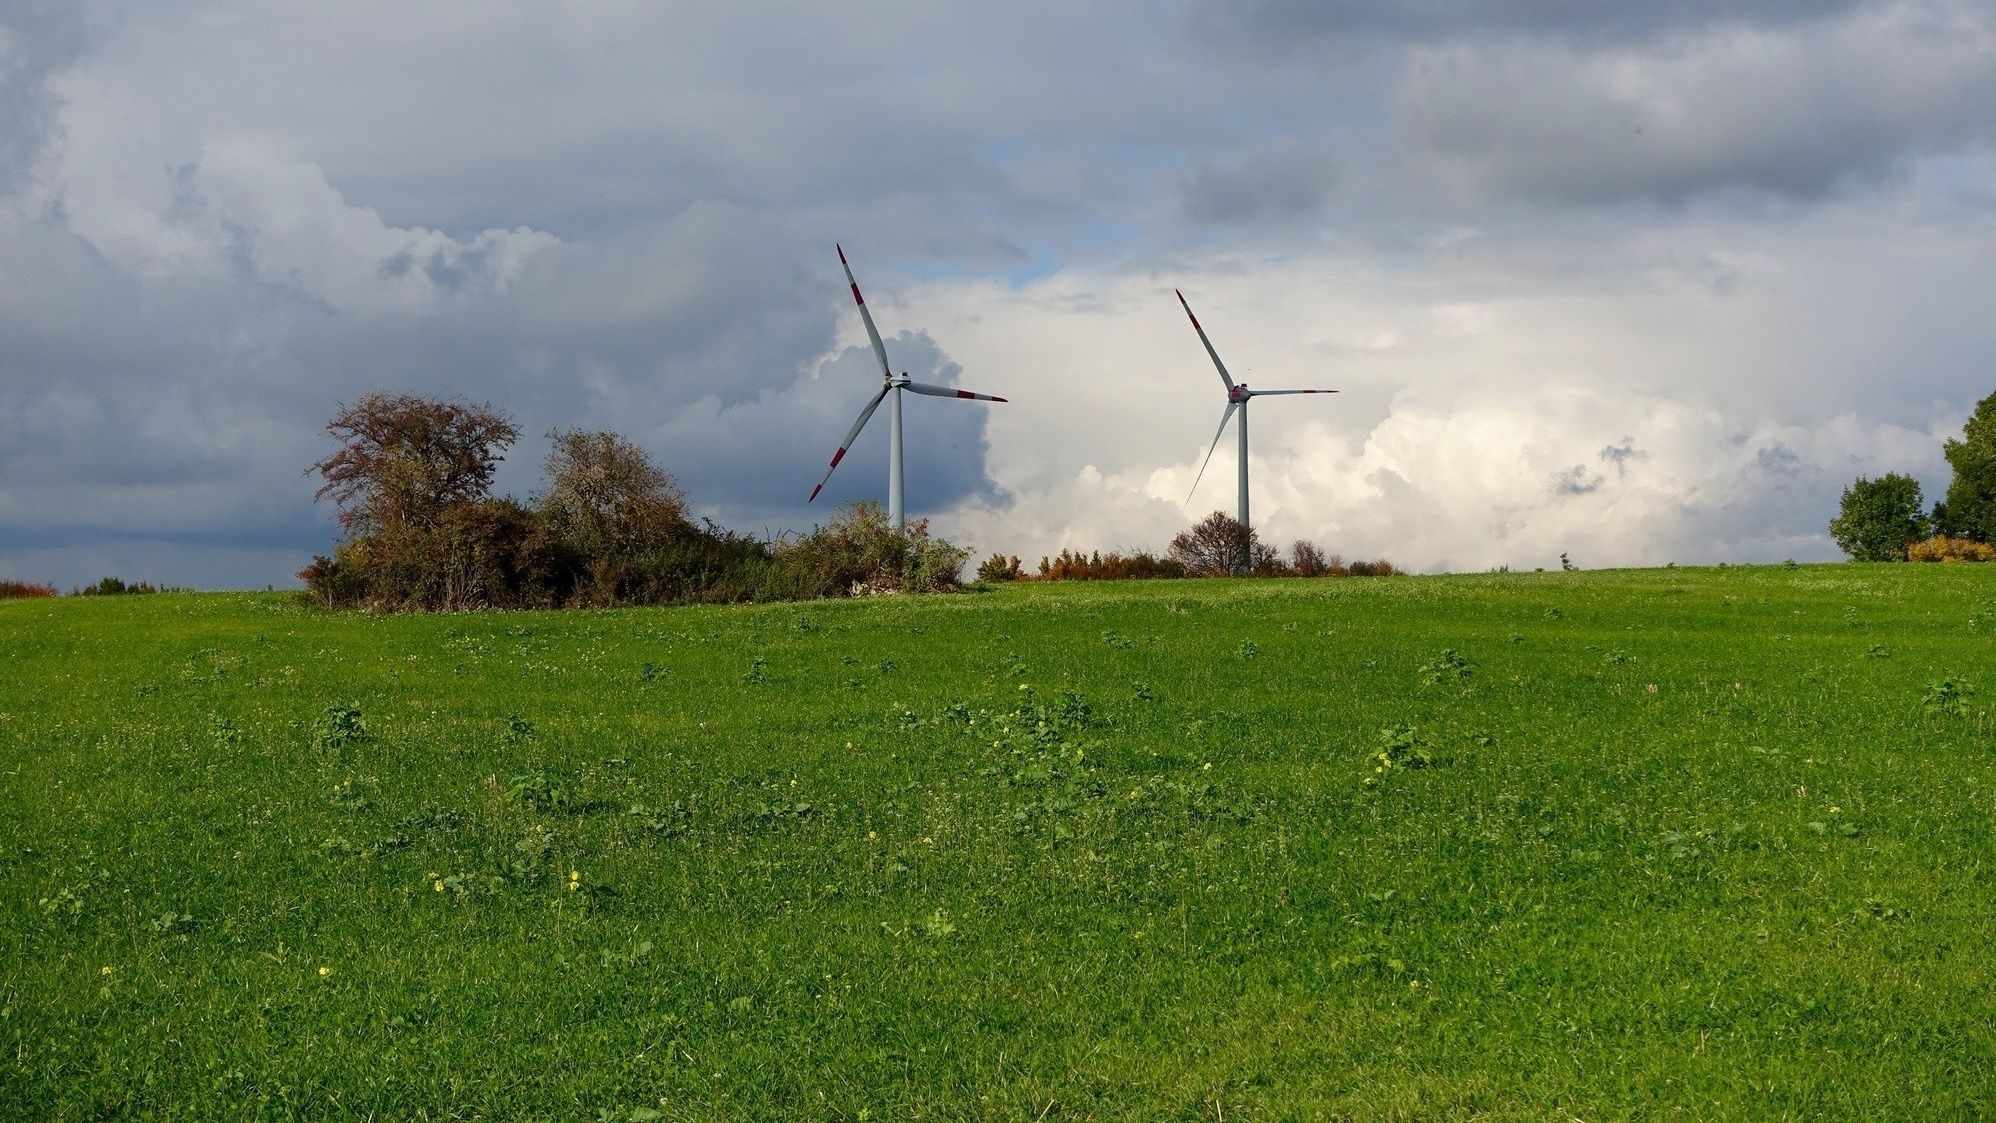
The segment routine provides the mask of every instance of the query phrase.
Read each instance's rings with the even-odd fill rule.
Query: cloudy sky
[[[802,500],[878,378],[832,246],[844,242],[899,370],[1012,399],[998,405],[908,400],[909,508],[980,553],[1159,547],[1194,517],[1234,503],[1230,443],[1183,505],[1226,402],[1172,293],[1182,288],[1236,376],[1256,386],[1335,386],[1340,396],[1267,399],[1253,409],[1253,504],[1263,536],[1426,569],[1615,565],[1834,558],[1824,526],[1852,477],[1900,469],[1944,489],[1942,445],[1996,380],[1996,7],[1983,0],[1701,0],[1641,6],[1568,0],[1168,0],[1138,4],[655,4],[639,0],[0,0],[0,576],[80,585],[105,574],[206,587],[282,585],[336,534],[304,468],[331,449],[322,427],[341,401],[375,390],[465,396],[504,407],[529,435],[510,455],[500,486],[531,494],[550,428],[608,426],[645,445],[724,526],[757,533],[806,528],[831,504],[884,495],[886,426],[879,416],[814,507]]]

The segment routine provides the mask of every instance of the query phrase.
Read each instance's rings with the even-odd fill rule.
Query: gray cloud
[[[1626,477],[1628,466],[1631,461],[1649,458],[1649,453],[1635,447],[1632,438],[1624,437],[1620,442],[1603,447],[1598,454],[1602,460],[1613,465],[1617,471],[1618,478]]]
[[[1555,473],[1551,490],[1560,495],[1585,495],[1597,491],[1605,481],[1603,477],[1582,465],[1575,465]]]
[[[1512,194],[1552,202],[1598,203],[1634,199],[1676,203],[1704,193],[1738,188],[1808,199],[1898,170],[1915,157],[1990,144],[1996,133],[1996,16],[1986,6],[1937,0],[1872,6],[1847,19],[1778,30],[1726,25],[1660,48],[1617,45],[1594,47],[1544,40],[1441,43],[1412,50],[1399,97],[1409,141],[1427,171],[1467,195]]]
[[[1270,530],[1423,566],[1585,542],[1590,561],[1824,553],[1823,508],[1851,470],[1934,470],[1934,428],[1987,392],[1986,244],[1996,233],[1996,33],[1988,7],[1961,0],[1655,5],[1532,3],[1165,6],[1143,12],[1028,0],[1022,8],[766,13],[732,4],[554,7],[493,1],[479,15],[372,0],[333,6],[248,0],[109,3],[105,19],[56,3],[13,4],[0,23],[0,570],[72,584],[103,574],[202,584],[281,581],[334,534],[305,477],[337,402],[377,388],[493,400],[535,434],[567,424],[614,428],[650,447],[704,510],[746,530],[799,528],[824,515],[801,500],[876,380],[830,246],[844,240],[902,368],[1013,398],[1003,407],[909,400],[910,503],[992,549],[1163,545],[1217,414],[1212,374],[1169,293],[1186,287],[1236,370],[1261,383],[1342,386],[1344,395],[1257,415],[1255,477]],[[884,493],[884,415],[834,478],[820,505]],[[502,488],[530,492],[543,447],[530,435],[501,470]]]
[[[1227,226],[1266,221],[1287,222],[1317,218],[1329,200],[1336,184],[1335,168],[1326,147],[1291,142],[1257,151],[1228,164],[1202,163],[1191,171],[1183,187],[1185,211],[1194,222]]]
[[[1523,33],[1569,40],[1622,42],[1720,25],[1781,26],[1836,17],[1856,7],[1858,0],[1682,0],[1670,3],[1615,4],[1578,0],[1343,0],[1334,4],[1305,0],[1256,0],[1246,4],[1210,4],[1200,12],[1201,24],[1232,28],[1242,37],[1272,50],[1294,51],[1300,46],[1353,38],[1376,37],[1419,40]]]
[[[0,14],[0,196],[22,188],[56,129],[55,116],[61,100],[51,86],[51,78],[74,64],[103,29],[90,16],[89,8],[78,0],[13,0]]]

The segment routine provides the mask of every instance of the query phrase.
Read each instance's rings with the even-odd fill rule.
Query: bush
[[[898,592],[931,592],[955,589],[960,586],[960,571],[970,552],[929,534],[927,520],[918,520],[897,532],[878,503],[864,502],[850,505],[840,517],[802,537],[777,545],[773,558],[782,586],[798,590],[812,590],[801,595],[833,597]]]
[[[573,429],[548,434],[553,443],[545,464],[548,486],[534,506],[549,539],[549,560],[567,563],[574,570],[559,583],[590,603],[610,604],[649,599],[638,587],[674,582],[676,561],[668,560],[662,571],[657,556],[648,564],[640,559],[663,552],[672,560],[684,553],[666,548],[697,536],[685,513],[684,499],[670,475],[653,464],[645,451],[612,432]]]
[[[37,599],[54,597],[58,595],[56,587],[52,585],[0,579],[0,599]]]
[[[1039,564],[1039,577],[1044,580],[1090,580],[1179,579],[1189,576],[1184,564],[1172,558],[1160,558],[1146,551],[1140,551],[1124,554],[1112,551],[1106,555],[1098,551],[1087,555],[1065,549],[1053,558],[1042,557]]]
[[[510,498],[486,499],[447,506],[427,525],[396,523],[339,542],[331,559],[320,557],[298,574],[312,599],[329,607],[355,605],[371,609],[460,610],[469,608],[546,606],[562,602],[564,569],[554,544],[531,512]]]
[[[1911,543],[1907,548],[1907,560],[1913,562],[1996,562],[1996,546],[1968,539],[1937,534],[1929,538]]]
[[[1001,553],[995,553],[979,564],[976,574],[978,581],[995,583],[1016,581],[1024,578],[1020,560],[1017,556],[1008,556]]]
[[[1354,560],[1346,569],[1348,576],[1359,577],[1386,576],[1399,575],[1403,572],[1386,559],[1381,558],[1373,561]]]

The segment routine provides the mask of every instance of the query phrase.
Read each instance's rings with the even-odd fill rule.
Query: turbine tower
[[[953,388],[914,382],[904,372],[896,377],[891,371],[882,339],[867,308],[841,246],[839,256],[883,375],[883,386],[863,409],[807,500],[814,501],[867,422],[884,399],[891,397],[888,514],[897,531],[905,526],[904,508],[903,437],[901,391],[906,390],[920,395],[998,402],[1004,402],[1008,399]]]
[[[1300,389],[1252,390],[1244,383],[1237,383],[1233,380],[1181,292],[1174,290],[1226,387],[1228,402],[1212,444],[1186,500],[1188,505],[1228,423],[1238,410],[1240,420],[1238,430],[1238,520],[1244,526],[1251,526],[1250,518],[1247,408],[1250,400],[1256,396],[1331,393],[1338,390]]]

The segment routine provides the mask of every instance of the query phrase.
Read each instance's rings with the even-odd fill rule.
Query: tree
[[[1943,453],[1955,473],[1942,503],[1935,506],[1934,521],[1940,533],[1986,543],[1996,543],[1996,392],[1980,401],[1964,428],[1962,439],[1946,441]]]
[[[1337,563],[1326,556],[1323,550],[1314,543],[1307,540],[1297,540],[1292,544],[1290,566],[1295,575],[1302,577],[1318,577],[1330,574]]]
[[[655,465],[643,449],[610,431],[589,432],[573,428],[548,434],[553,443],[546,461],[547,488],[536,504],[552,532],[586,558],[628,557],[691,531],[683,495],[670,475]]]
[[[315,495],[338,503],[342,528],[355,535],[398,529],[427,530],[436,527],[453,507],[485,499],[502,452],[518,438],[518,429],[505,414],[487,405],[375,393],[344,406],[326,428],[341,444],[339,450],[308,468],[327,480]]]
[[[1855,561],[1903,561],[1909,544],[1926,536],[1928,531],[1919,482],[1909,476],[1890,472],[1874,481],[1860,476],[1842,495],[1839,515],[1829,523],[1829,530],[1840,548]]]
[[[1254,529],[1222,511],[1216,511],[1204,520],[1174,538],[1170,544],[1169,557],[1183,564],[1194,576],[1217,576],[1251,573],[1276,561],[1275,549],[1261,544]]]

